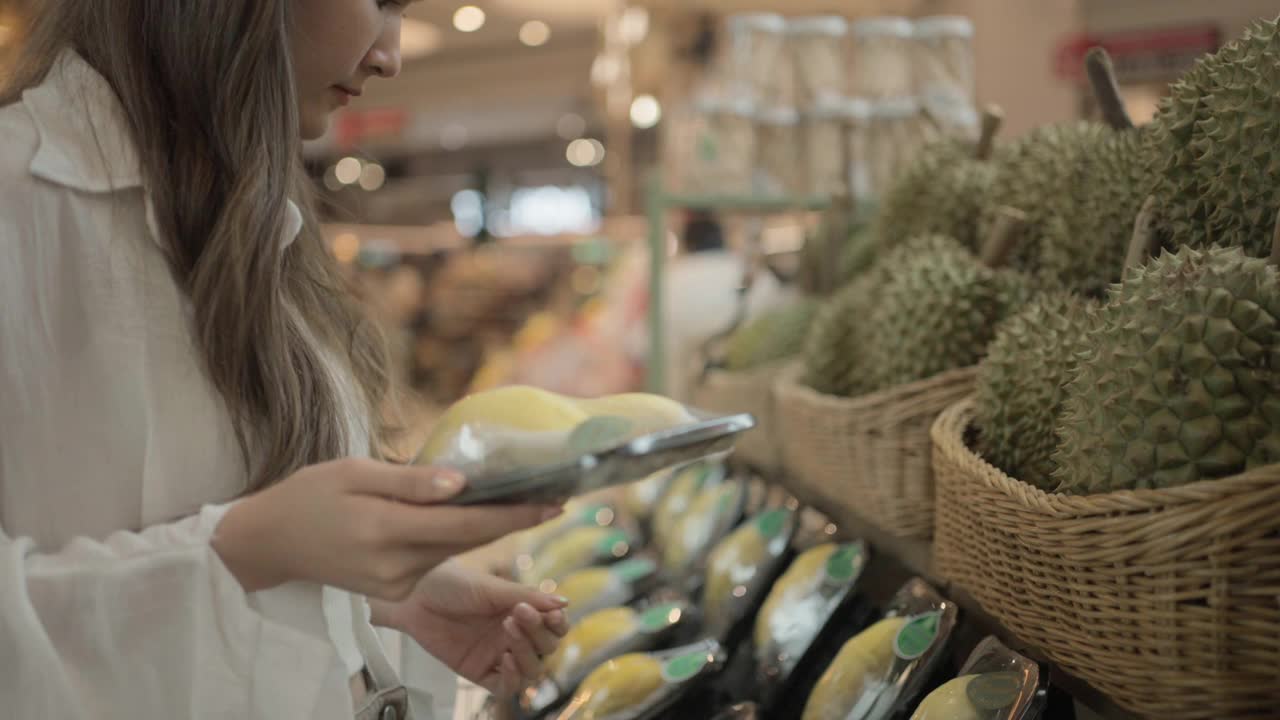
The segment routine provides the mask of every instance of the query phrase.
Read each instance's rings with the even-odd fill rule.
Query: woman
[[[461,675],[502,693],[533,677],[566,628],[560,600],[462,569],[449,557],[555,515],[557,507],[461,508],[441,506],[464,482],[446,470],[410,469],[376,460],[385,429],[377,412],[387,392],[386,357],[375,333],[346,294],[321,241],[300,159],[300,140],[321,136],[331,112],[359,93],[367,80],[397,75],[402,2],[357,0],[43,0],[31,7],[31,28],[0,101],[0,666],[0,708],[14,718],[403,718],[406,696],[378,645],[372,624],[401,630]]]

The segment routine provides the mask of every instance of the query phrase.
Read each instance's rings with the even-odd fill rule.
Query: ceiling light
[[[538,47],[547,43],[551,36],[551,30],[547,23],[537,20],[532,20],[523,24],[519,31],[519,39],[525,45],[531,47]]]
[[[338,162],[335,167],[335,176],[339,183],[343,185],[350,185],[356,183],[360,178],[363,166],[360,160],[354,157],[345,157]]]
[[[581,115],[574,113],[567,113],[560,118],[557,123],[556,128],[557,135],[565,140],[571,140],[579,138],[583,135],[586,129],[586,121]]]
[[[438,49],[442,42],[442,32],[436,25],[411,18],[403,18],[401,28],[401,55],[404,60],[413,60],[427,55]]]
[[[382,166],[376,163],[371,163],[364,166],[358,181],[361,188],[370,192],[378,190],[385,184],[386,178],[386,171]]]
[[[656,126],[661,119],[662,111],[660,103],[654,96],[646,94],[635,97],[630,108],[630,118],[634,127],[641,129],[648,129]]]
[[[644,41],[648,33],[650,25],[650,17],[648,11],[642,7],[633,6],[626,9],[619,18],[618,27],[618,36],[626,45],[633,46],[637,45]]]
[[[605,159],[605,149],[602,143],[596,139],[580,138],[570,142],[566,150],[566,157],[569,162],[576,167],[593,167],[599,165]]]
[[[486,21],[486,13],[481,9],[473,5],[466,5],[458,8],[453,17],[453,23],[455,28],[459,31],[469,33],[477,31],[483,27]]]

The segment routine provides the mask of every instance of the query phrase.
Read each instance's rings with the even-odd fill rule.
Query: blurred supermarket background
[[[328,135],[305,150],[321,192],[332,251],[372,302],[395,344],[398,374],[424,409],[503,382],[527,382],[574,394],[614,392],[647,384],[681,395],[702,341],[732,322],[741,305],[750,313],[790,293],[795,253],[832,197],[871,201],[918,144],[938,135],[976,135],[980,108],[995,102],[1005,111],[1004,138],[1040,125],[1095,113],[1079,67],[1085,47],[1100,43],[1111,51],[1130,112],[1139,122],[1150,115],[1169,81],[1275,5],[1261,0],[757,0],[478,0],[472,5],[429,0],[413,4],[403,30],[404,70],[398,82],[371,83],[364,98],[336,118]],[[22,0],[0,0],[0,69],[22,39]]]

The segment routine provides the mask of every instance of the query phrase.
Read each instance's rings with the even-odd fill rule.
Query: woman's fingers
[[[545,615],[545,622],[548,629],[558,637],[562,638],[568,633],[571,628],[567,614],[562,610],[554,610]]]
[[[464,547],[473,547],[486,544],[515,532],[540,524],[551,509],[540,506],[522,506],[422,507],[404,504],[396,504],[386,508],[385,517],[387,531],[391,536],[409,544],[432,545],[445,544]]]
[[[545,623],[543,615],[530,606],[525,604],[516,605],[513,616],[524,636],[528,639],[537,655],[544,656],[554,652],[559,643],[559,638]]]
[[[542,664],[534,645],[521,629],[514,617],[507,617],[503,623],[503,628],[509,642],[510,649],[509,653],[513,657],[515,664],[524,680],[531,682],[535,681],[542,675]]]
[[[395,501],[417,505],[430,505],[442,503],[457,495],[466,485],[466,478],[458,471],[442,468],[397,465],[366,459],[349,459],[338,461],[338,468],[349,490],[359,494],[376,496]]]

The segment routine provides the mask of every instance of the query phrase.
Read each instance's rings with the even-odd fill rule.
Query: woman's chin
[[[330,114],[327,112],[304,111],[300,118],[300,131],[301,139],[305,141],[317,140],[323,137],[328,131],[330,120]]]

